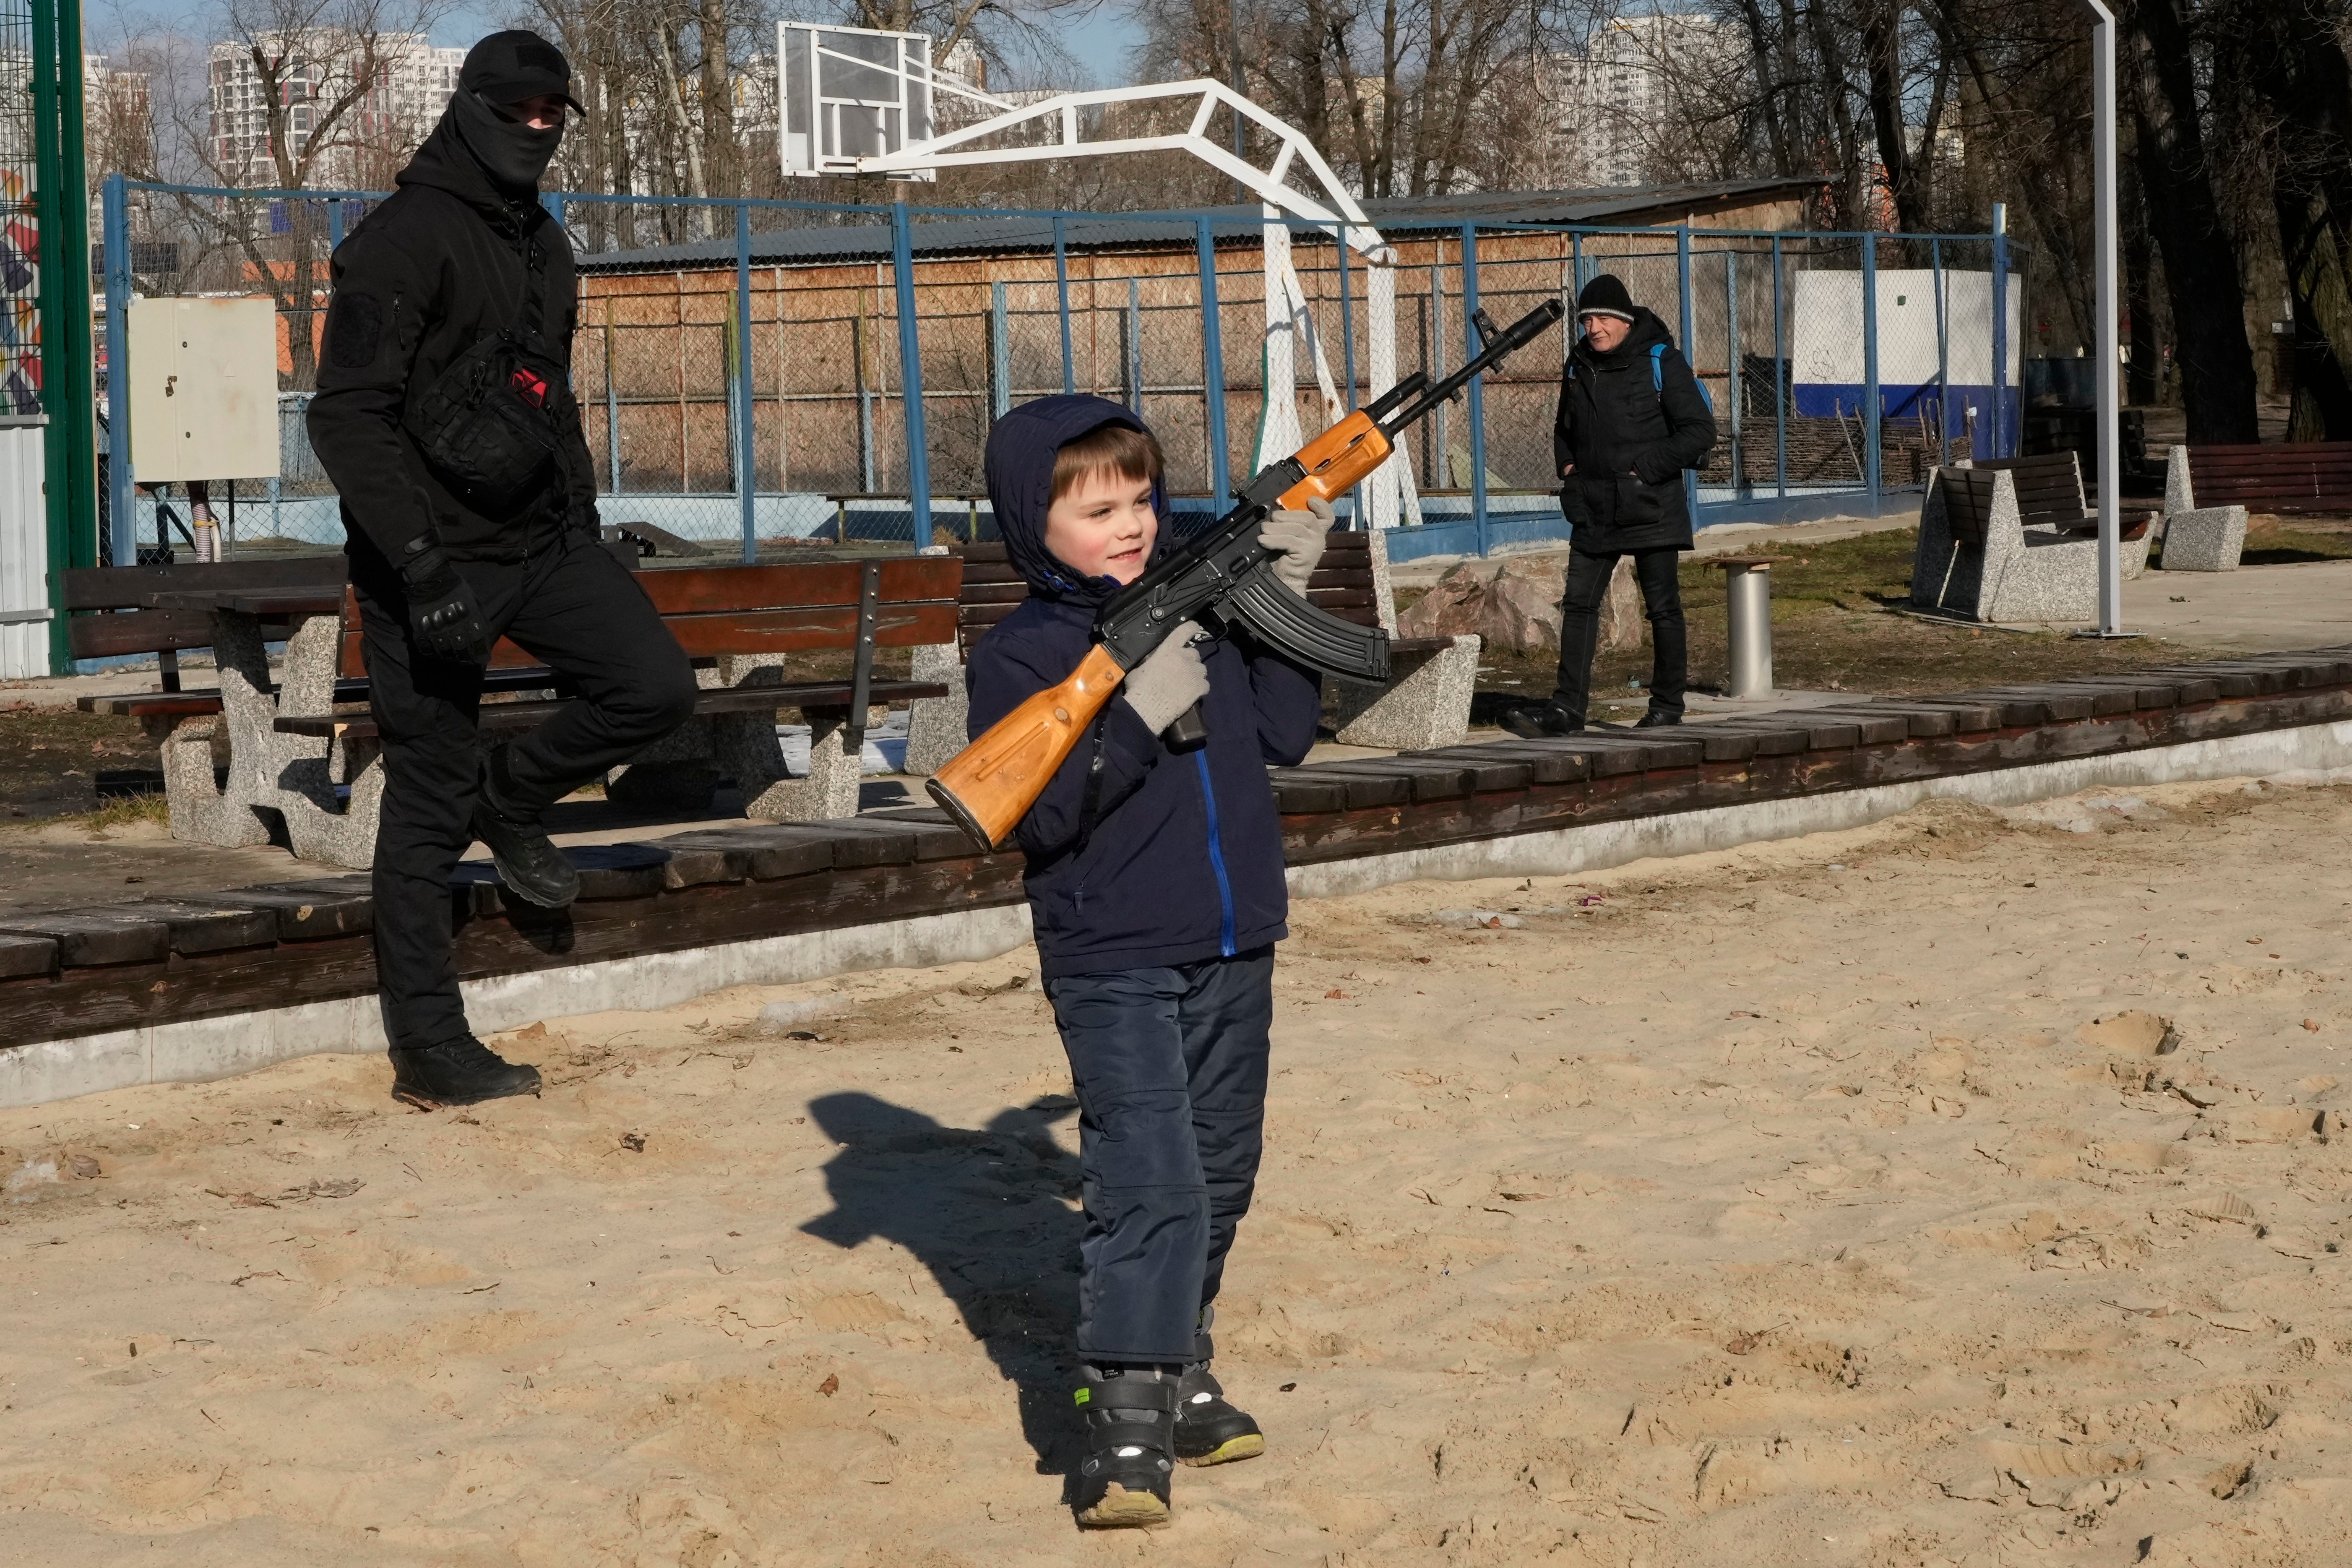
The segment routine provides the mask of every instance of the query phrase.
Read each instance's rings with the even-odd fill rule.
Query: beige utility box
[[[134,478],[142,484],[173,480],[268,478],[280,474],[277,321],[274,302],[270,298],[136,298],[129,309],[128,356],[131,452]]]

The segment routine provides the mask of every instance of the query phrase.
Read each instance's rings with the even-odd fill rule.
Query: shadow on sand
[[[847,1249],[877,1236],[904,1246],[926,1266],[1005,1379],[1016,1384],[1023,1431],[1037,1455],[1037,1473],[1069,1476],[1081,1455],[1081,1433],[1069,1413],[1082,1216],[1064,1203],[1079,1193],[1077,1160],[1056,1142],[1050,1126],[1075,1113],[1075,1101],[1054,1095],[1001,1111],[981,1131],[948,1127],[921,1113],[861,1092],[841,1092],[810,1101],[815,1121],[841,1147],[824,1169],[834,1210],[802,1226],[804,1232]]]

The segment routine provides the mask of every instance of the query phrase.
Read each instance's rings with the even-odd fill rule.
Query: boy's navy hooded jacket
[[[1172,965],[1244,952],[1286,937],[1286,897],[1279,824],[1265,766],[1297,764],[1313,743],[1320,706],[1319,679],[1309,669],[1229,636],[1199,646],[1209,674],[1208,744],[1194,752],[1172,752],[1124,700],[1115,696],[1019,826],[1016,836],[1027,856],[1026,886],[1044,977]],[[1129,409],[1093,395],[1057,395],[1016,407],[994,424],[986,447],[986,478],[998,529],[1032,595],[973,646],[967,668],[970,733],[975,738],[1026,698],[1069,677],[1090,648],[1095,614],[1119,585],[1109,578],[1082,579],[1049,553],[1044,539],[1053,474],[1060,447],[1108,423],[1145,428]],[[1163,494],[1156,557],[1174,543]]]

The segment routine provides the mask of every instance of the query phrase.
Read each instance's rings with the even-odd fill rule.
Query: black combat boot
[[[468,1105],[499,1098],[540,1094],[542,1079],[534,1066],[508,1063],[469,1034],[450,1041],[423,1047],[394,1047],[389,1052],[394,1068],[394,1098],[426,1110]]]
[[[505,756],[503,747],[486,761],[469,827],[473,837],[489,848],[503,886],[528,901],[547,909],[566,908],[578,895],[580,882],[577,870],[535,819],[523,819],[501,803]]]
[[[1559,737],[1580,732],[1586,728],[1586,720],[1580,715],[1572,713],[1555,700],[1538,703],[1523,704],[1507,710],[1501,720],[1502,727],[1513,735],[1527,739]]]
[[[1179,1378],[1171,1369],[1131,1367],[1085,1370],[1086,1382],[1074,1396],[1086,1425],[1087,1450],[1078,1473],[1075,1501],[1078,1523],[1090,1528],[1153,1527],[1171,1520],[1171,1486],[1179,1393]]]

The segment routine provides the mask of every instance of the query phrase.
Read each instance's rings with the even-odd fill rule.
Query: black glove
[[[400,568],[414,640],[427,655],[443,659],[479,663],[489,643],[472,589],[436,541],[428,536],[412,543]]]

